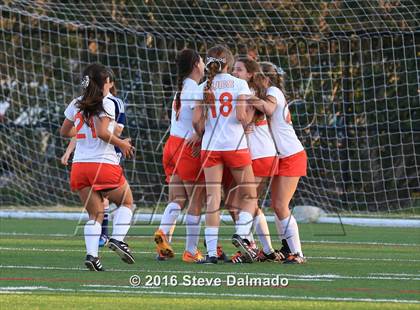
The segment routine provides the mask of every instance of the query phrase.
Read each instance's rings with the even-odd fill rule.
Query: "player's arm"
[[[76,129],[74,126],[74,122],[73,122],[66,118],[63,123],[60,129],[60,135],[64,137],[68,137],[71,138],[75,136],[76,136]]]
[[[119,127],[118,123],[114,130],[114,135],[117,135],[115,136],[120,137],[122,134],[124,127],[120,126]]]
[[[204,108],[203,103],[202,101],[197,101],[195,105],[193,114],[193,118],[192,123],[193,121],[193,127],[198,136],[201,137],[203,136],[205,127],[205,114],[206,112]]]
[[[266,100],[264,100],[254,95],[252,95],[248,100],[249,103],[254,106],[254,107],[268,116],[272,116],[275,110],[277,105],[277,101],[275,97],[271,96],[267,96]]]
[[[76,145],[76,137],[73,137],[70,142],[65,152],[61,158],[61,163],[66,166],[68,165],[68,160],[70,157],[70,156],[74,150]]]
[[[246,120],[247,126],[244,127],[245,133],[248,134],[252,132],[253,132],[253,127],[254,129],[253,122],[255,113],[255,109],[252,105],[248,104],[246,106]]]
[[[247,105],[247,101],[248,95],[239,95],[237,100],[236,111],[236,115],[237,119],[244,127],[244,128],[251,122],[248,120]]]
[[[134,153],[134,148],[131,144],[131,138],[124,139],[120,139],[116,134],[109,132],[108,127],[112,119],[108,117],[101,117],[96,119],[95,120],[95,127],[97,132],[97,136],[104,141],[120,148],[125,158],[131,158]]]

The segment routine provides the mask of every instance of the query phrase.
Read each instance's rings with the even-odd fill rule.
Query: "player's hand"
[[[192,137],[190,139],[186,140],[186,146],[188,146],[192,148],[192,156],[195,158],[199,156],[201,151],[201,137],[199,137],[195,132]]]
[[[60,160],[62,165],[68,166],[66,165],[68,165],[68,161],[70,157],[71,154],[66,152],[61,158]]]
[[[254,132],[254,124],[252,123],[250,124],[249,124],[246,126],[245,126],[244,130],[245,134],[252,134],[250,133]]]
[[[120,147],[121,151],[125,158],[129,159],[133,157],[134,156],[134,152],[135,150],[134,146],[132,146],[131,142],[131,138],[127,138],[121,141],[123,141],[123,142]]]

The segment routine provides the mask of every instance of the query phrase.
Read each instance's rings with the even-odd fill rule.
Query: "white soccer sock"
[[[263,250],[265,254],[269,254],[275,251],[272,249],[271,239],[267,222],[265,215],[261,212],[259,215],[254,218],[254,224],[257,235],[263,247]]]
[[[252,244],[254,243],[255,245],[255,239],[252,231],[252,227],[251,229],[251,232],[249,233],[248,238],[247,238],[250,243]]]
[[[119,241],[123,241],[130,227],[133,214],[130,208],[127,207],[122,205],[115,212],[115,213],[113,221],[113,227],[112,238],[117,240]]]
[[[207,248],[207,253],[209,257],[217,257],[217,250],[218,236],[218,232],[219,228],[217,227],[209,227],[205,228],[205,237]]]
[[[280,221],[281,227],[284,234],[284,238],[286,239],[291,252],[292,253],[303,255],[302,253],[298,227],[296,220],[293,215],[289,215],[291,216]]]
[[[92,255],[94,257],[98,257],[99,237],[100,239],[101,229],[101,224],[94,220],[90,220],[85,224],[84,229],[84,234],[87,253],[88,255]]]
[[[188,214],[187,213],[186,220],[186,234],[187,232],[186,241],[186,251],[190,252],[193,256],[197,252],[197,248],[199,240],[201,225],[200,220],[201,216],[196,216]]]
[[[174,225],[171,226],[169,231],[167,235],[166,233],[167,238],[169,243],[173,242],[172,241],[173,234],[176,227],[175,223]],[[175,222],[176,224],[176,221]]]
[[[172,202],[170,202],[165,209],[165,210],[162,216],[161,223],[159,227],[159,229],[163,231],[167,236],[171,235],[171,230],[173,233],[174,226],[181,211],[181,207],[178,203]]]
[[[283,230],[281,222],[276,214],[274,216],[276,228],[280,241],[281,243],[282,239],[285,239]]]
[[[256,244],[254,236],[252,231],[252,227],[251,230],[251,231],[247,237],[247,238],[250,243],[255,245]],[[235,226],[235,232],[238,228],[238,226],[236,223]]]
[[[236,232],[240,237],[245,239],[249,239],[249,235],[250,235],[253,222],[253,217],[251,213],[245,211],[241,211],[237,222],[236,225]]]

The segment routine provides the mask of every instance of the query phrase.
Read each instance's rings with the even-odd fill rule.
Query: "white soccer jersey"
[[[268,123],[266,118],[258,121],[253,125],[253,131],[247,135],[249,149],[250,151],[252,160],[261,158],[270,157],[276,156],[277,152],[276,153],[276,148],[272,137],[269,131]]]
[[[175,98],[172,105],[171,124],[170,135],[176,136],[181,138],[188,139],[193,135],[194,131],[192,123],[193,113],[193,109],[196,101],[201,99],[202,95],[198,86],[197,82],[189,78],[186,78],[183,83],[183,86],[181,94],[181,105],[178,120],[176,119],[175,102]]]
[[[208,108],[208,113],[205,128],[205,132],[202,141],[202,150],[226,151],[244,149],[248,147],[242,124],[237,120],[236,116],[237,98],[241,95],[251,95],[251,92],[246,81],[235,77],[227,73],[216,74],[213,80],[212,86],[215,97],[215,105]],[[200,85],[202,99],[203,97],[203,92],[206,82]]]
[[[283,93],[279,88],[275,87],[269,87],[267,91],[267,95],[275,97],[277,102],[277,106],[271,118],[271,127],[274,138],[279,154],[280,158],[288,157],[301,151],[304,150],[301,142],[297,137],[292,124],[291,117],[285,97]]]
[[[91,121],[89,126],[85,123],[82,115],[76,105],[78,101],[82,99],[81,97],[75,99],[69,104],[64,113],[67,119],[73,122],[77,130],[76,141],[76,146],[73,159],[73,162],[91,162],[100,163],[119,164],[119,158],[113,145],[104,141],[97,136],[93,120]],[[106,96],[103,100],[103,105],[105,112],[100,113],[99,117],[108,117],[112,119],[108,128],[109,132],[113,133],[116,124],[115,119],[115,103]]]

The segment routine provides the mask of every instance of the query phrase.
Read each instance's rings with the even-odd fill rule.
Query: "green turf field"
[[[125,265],[116,254],[107,249],[101,250],[102,262],[107,272],[97,273],[86,271],[83,263],[85,252],[82,227],[77,229],[77,222],[60,220],[32,220],[0,219],[0,309],[23,308],[29,309],[62,308],[133,308],[140,305],[144,309],[193,309],[212,306],[216,309],[262,309],[273,306],[304,309],[308,308],[317,309],[409,309],[420,308],[420,231],[414,228],[375,228],[319,224],[301,224],[300,229],[304,253],[309,259],[306,265],[288,265],[272,263],[201,265],[184,264],[180,258],[184,245],[184,228],[180,226],[176,228],[174,246],[177,255],[172,261],[160,262],[155,260],[153,241],[151,237],[156,226],[140,225],[133,227],[127,240],[134,252],[137,262],[133,265]],[[288,279],[288,287],[229,286],[224,281],[229,277],[273,278],[278,275]],[[182,285],[185,276],[201,278],[208,281],[218,278],[222,281],[220,286],[187,287]],[[225,251],[232,255],[234,249],[229,240],[234,228],[227,227],[221,230],[220,238]],[[145,279],[155,276],[164,283],[167,275],[168,284],[156,287],[144,285]],[[143,282],[137,288],[130,285],[129,280],[132,275],[139,275]],[[273,244],[278,247],[278,240],[273,236]],[[274,234],[275,227],[269,227]]]

